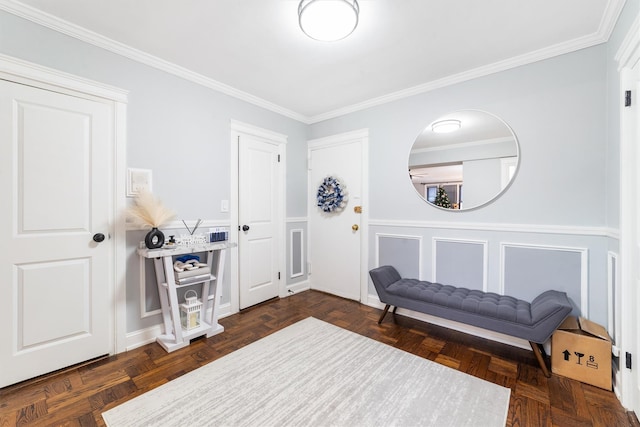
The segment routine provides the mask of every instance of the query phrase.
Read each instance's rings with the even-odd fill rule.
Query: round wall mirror
[[[477,208],[494,200],[506,190],[514,177],[519,163],[519,147],[515,135],[509,126],[501,119],[487,112],[475,110],[462,110],[442,116],[428,125],[418,136],[412,147],[408,161],[409,176],[414,187],[420,196],[432,205],[442,209],[453,210],[467,210]]]

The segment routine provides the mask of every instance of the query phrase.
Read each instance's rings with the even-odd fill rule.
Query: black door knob
[[[247,231],[251,228],[247,225],[243,225],[242,228],[243,231]]]
[[[97,233],[93,235],[93,240],[98,243],[99,243],[105,240],[105,235],[101,233]]]

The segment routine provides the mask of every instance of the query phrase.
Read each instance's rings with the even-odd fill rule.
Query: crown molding
[[[308,124],[308,117],[290,110],[238,89],[210,78],[117,41],[22,3],[14,0],[0,0],[0,9],[53,30],[141,63],[230,96],[301,122]]]
[[[640,15],[638,15],[629,30],[617,52],[614,58],[618,64],[618,71],[619,71],[626,67],[631,68],[640,60]]]
[[[606,42],[609,38],[597,33],[592,35],[583,37],[508,59],[449,76],[375,98],[356,104],[311,117],[308,119],[312,124],[370,108],[449,86],[511,69],[551,58]]]
[[[273,112],[306,124],[312,124],[427,92],[513,68],[539,61],[603,43],[607,41],[627,0],[609,0],[597,31],[590,35],[531,52],[526,54],[449,76],[409,88],[391,93],[362,102],[314,116],[307,116],[288,109],[238,89],[121,43],[32,7],[15,0],[0,0],[0,9],[43,26],[152,67],[174,75]]]

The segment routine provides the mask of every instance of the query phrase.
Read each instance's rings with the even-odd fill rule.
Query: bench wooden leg
[[[387,304],[386,305],[383,312],[378,321],[378,324],[382,324],[381,323],[388,312],[391,305]],[[395,310],[394,308],[394,312],[395,314]]]
[[[551,377],[551,375],[546,365],[546,363],[544,359],[544,350],[545,349],[541,348],[540,344],[529,341],[532,349],[541,368],[544,374],[547,378]]]

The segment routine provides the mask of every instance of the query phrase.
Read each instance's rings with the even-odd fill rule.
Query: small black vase
[[[151,249],[155,249],[160,248],[164,245],[165,239],[164,235],[158,228],[154,227],[149,232],[145,237],[145,244],[147,248]]]

